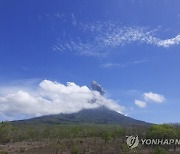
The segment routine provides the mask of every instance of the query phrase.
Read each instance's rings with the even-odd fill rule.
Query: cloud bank
[[[82,38],[78,36],[74,37],[74,36],[70,37],[69,40],[58,39],[56,43],[53,45],[52,49],[56,51],[72,51],[78,54],[88,56],[106,56],[110,53],[115,52],[117,51],[119,47],[125,46],[125,45],[134,43],[139,44],[145,44],[166,48],[176,45],[180,44],[180,36],[178,33],[175,37],[164,39],[157,37],[157,29],[152,30],[148,28],[144,27],[130,27],[122,26],[121,24],[109,22],[95,22],[97,23],[81,24],[77,27],[82,36],[87,36]]]
[[[0,94],[0,115],[7,118],[6,120],[11,120],[18,119],[18,117],[32,117],[44,115],[64,113],[70,113],[77,112],[83,109],[91,109],[96,108],[101,106],[105,106],[110,109],[114,110],[122,114],[124,107],[119,105],[114,101],[103,96],[97,91],[92,91],[86,86],[79,86],[72,82],[68,82],[66,86],[60,83],[47,80],[42,80],[35,92],[22,90],[18,90],[7,94]]]

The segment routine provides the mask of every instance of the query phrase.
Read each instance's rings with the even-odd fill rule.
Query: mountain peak
[[[38,123],[57,124],[61,123],[72,124],[111,124],[130,125],[148,125],[148,123],[125,116],[113,110],[111,110],[105,107],[106,106],[100,106],[102,107],[91,109],[84,109],[76,113],[66,114],[49,115],[35,118],[30,119],[26,120],[22,120],[26,123]],[[23,121],[19,121],[20,122],[22,122]]]

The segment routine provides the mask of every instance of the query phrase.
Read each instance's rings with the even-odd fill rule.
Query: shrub
[[[4,151],[0,151],[0,154],[8,154],[8,152]]]
[[[154,154],[168,154],[168,153],[165,149],[158,147],[157,146],[154,152]]]
[[[73,146],[71,150],[71,154],[80,154],[80,150],[78,146],[74,145]]]

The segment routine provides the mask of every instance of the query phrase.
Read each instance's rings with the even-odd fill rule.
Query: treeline
[[[119,126],[101,125],[72,125],[68,124],[64,125],[54,125],[34,124],[22,124],[14,125],[9,123],[3,122],[5,123],[0,123],[0,143],[15,142],[19,141],[36,140],[36,141],[44,139],[55,139],[76,138],[81,138],[96,137],[100,137],[102,138],[106,141],[110,139],[115,139],[116,137],[120,137],[125,136],[126,131],[125,130],[125,129]]]
[[[141,126],[131,126],[109,125],[96,125],[98,124],[90,125],[79,125],[61,124],[57,125],[39,124],[14,124],[6,122],[2,122],[4,123],[0,123],[0,144],[4,144],[10,142],[33,141],[41,141],[45,139],[54,139],[57,141],[63,139],[86,138],[99,138],[103,139],[105,144],[109,142],[110,140],[112,144],[116,139],[117,138],[121,138],[124,142],[124,144],[126,140],[126,136],[131,135],[138,135],[140,139],[141,138],[158,139],[179,139],[180,137],[180,128],[179,126],[163,124],[163,125]],[[168,151],[168,148],[174,148],[174,151],[176,147],[165,146],[164,148]]]

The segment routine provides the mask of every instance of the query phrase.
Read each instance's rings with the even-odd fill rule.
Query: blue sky
[[[17,91],[24,91],[34,97],[40,83],[44,84],[45,79],[49,80],[48,84],[53,86],[54,81],[65,86],[67,82],[73,82],[80,86],[89,85],[93,79],[101,84],[106,91],[106,98],[109,98],[124,107],[123,113],[131,117],[150,122],[162,123],[165,122],[179,122],[180,94],[179,96],[180,86],[180,59],[180,11],[179,7],[180,3],[178,0],[99,0],[52,0],[44,0],[28,1],[20,0],[14,1],[0,0],[0,20],[1,18],[0,30],[0,108],[1,120],[21,119],[27,116],[35,116],[35,114],[27,114],[22,112],[16,113],[19,109],[10,110],[13,99],[8,98],[15,95]],[[17,107],[23,99],[19,98],[21,100],[15,100]]]

